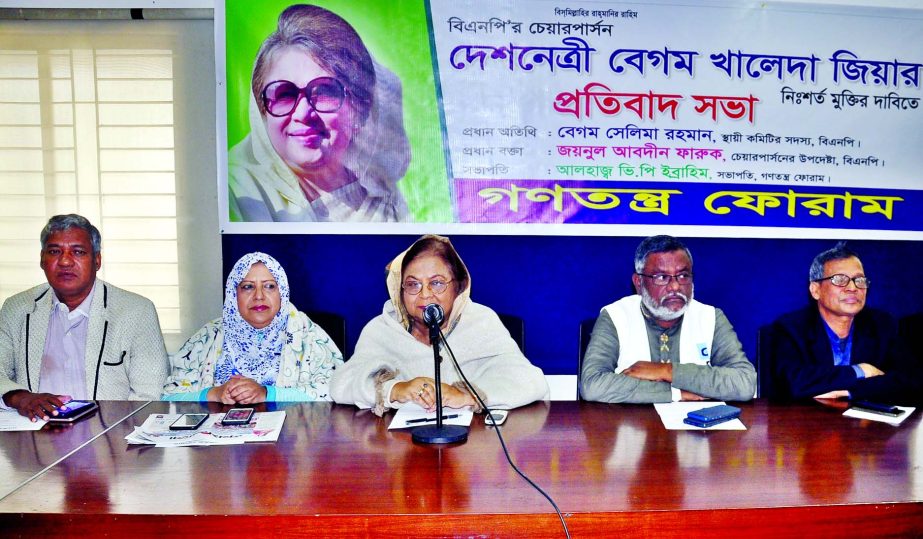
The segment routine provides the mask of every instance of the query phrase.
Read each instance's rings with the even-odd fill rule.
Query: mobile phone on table
[[[499,426],[503,424],[506,420],[508,416],[508,410],[501,410],[489,410],[484,419],[485,423],[488,427]]]
[[[222,425],[240,425],[249,424],[254,413],[254,408],[231,408],[224,416],[221,421]]]
[[[73,422],[87,415],[98,408],[96,401],[76,400],[71,400],[58,408],[58,415],[54,416],[49,416],[49,421],[56,422],[65,422],[63,423]]]
[[[739,408],[727,405],[718,405],[696,410],[689,412],[684,420],[684,423],[703,428],[707,428],[712,426],[738,418],[741,412]]]
[[[182,414],[176,421],[169,426],[169,430],[196,430],[205,422],[209,414],[201,413]]]
[[[893,405],[878,403],[867,401],[854,401],[850,407],[859,411],[860,411],[893,417],[901,416],[905,411]]]

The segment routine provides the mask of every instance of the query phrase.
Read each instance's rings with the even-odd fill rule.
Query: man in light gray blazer
[[[47,282],[6,299],[0,312],[0,407],[17,409],[22,416],[45,419],[58,413],[57,409],[70,399],[111,400],[135,400],[158,399],[170,368],[155,307],[147,298],[118,288],[96,277],[101,265],[100,232],[83,216],[70,214],[53,216],[42,231],[40,265],[44,271]]]

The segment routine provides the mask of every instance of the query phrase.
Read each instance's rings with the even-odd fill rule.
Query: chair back
[[[523,354],[525,355],[524,340],[524,322],[521,318],[511,315],[498,313],[498,316]]]
[[[755,361],[755,366],[757,373],[757,397],[768,399],[774,398],[772,381],[773,375],[772,369],[773,339],[774,332],[772,324],[762,326],[758,331],[757,340],[757,353]]]
[[[923,313],[917,313],[903,317],[899,321],[899,334],[903,341],[906,350],[915,356],[917,368],[923,368],[923,352],[919,347],[911,346],[915,337],[923,335]]]
[[[581,322],[579,329],[577,377],[577,400],[583,400],[582,391],[582,366],[585,353],[589,343],[596,320],[596,318],[590,318]]]

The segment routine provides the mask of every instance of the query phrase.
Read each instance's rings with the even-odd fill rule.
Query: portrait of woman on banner
[[[235,221],[397,222],[410,220],[407,204],[397,185],[407,170],[412,152],[404,129],[401,82],[395,74],[374,60],[354,28],[341,17],[321,7],[300,4],[287,7],[279,17],[277,27],[262,43],[253,66],[249,107],[250,133],[229,151],[228,182],[230,220]]]

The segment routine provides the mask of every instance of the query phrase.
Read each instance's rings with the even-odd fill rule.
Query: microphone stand
[[[468,434],[468,428],[456,425],[443,425],[443,411],[441,381],[441,357],[439,353],[439,326],[438,321],[428,325],[430,339],[434,354],[436,394],[436,425],[429,425],[417,427],[412,430],[412,439],[416,442],[430,444],[445,444],[466,441]]]

